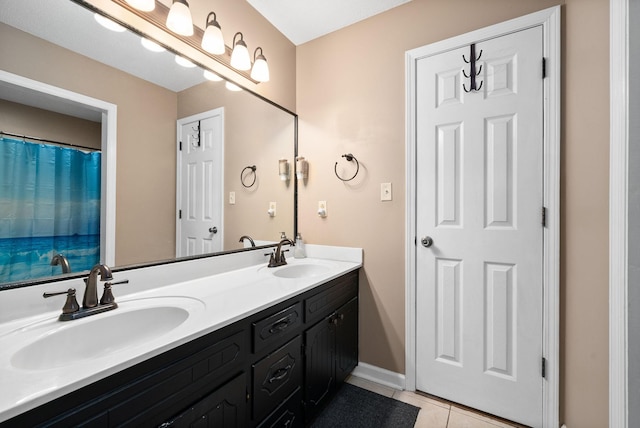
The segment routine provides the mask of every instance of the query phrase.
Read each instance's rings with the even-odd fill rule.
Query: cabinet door
[[[336,381],[338,385],[342,383],[358,364],[358,297],[351,300],[340,308],[336,314],[337,323],[336,334]]]
[[[305,332],[305,407],[307,420],[311,419],[328,400],[335,386],[335,379],[334,375],[335,371],[335,315],[332,314],[319,322]]]
[[[173,427],[180,428],[184,427],[201,428],[234,428],[245,427],[246,411],[246,375],[242,373],[226,384],[196,403],[190,408],[170,421],[163,423],[160,427]]]

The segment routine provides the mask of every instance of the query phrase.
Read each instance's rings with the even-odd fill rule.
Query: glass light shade
[[[220,76],[208,70],[204,70],[203,74],[206,79],[212,81],[218,82],[223,80]]]
[[[226,50],[222,33],[221,28],[216,20],[215,21],[215,14],[213,19],[209,19],[203,36],[201,45],[204,50],[210,53],[218,55],[224,54]]]
[[[251,73],[251,78],[259,82],[268,82],[270,77],[268,65],[264,56],[259,55],[254,62],[253,67]]]
[[[280,159],[279,162],[279,175],[281,180],[286,182],[289,178],[289,163],[287,159]]]
[[[228,81],[225,84],[225,86],[228,90],[233,91],[242,91],[242,88]]]
[[[155,6],[155,0],[127,0],[125,1],[133,7],[139,10],[148,12],[154,10]]]
[[[150,40],[143,37],[141,39],[141,44],[147,49],[153,52],[162,52],[166,50],[165,48],[154,42]]]
[[[190,36],[194,34],[192,17],[186,0],[174,0],[168,15],[166,25],[172,31],[180,35],[186,36]]]
[[[126,28],[107,18],[102,15],[95,13],[94,16],[95,19],[99,24],[108,29],[115,32],[122,32],[126,31]]]
[[[175,57],[175,62],[180,65],[187,68],[192,68],[196,67],[196,65],[187,59],[177,55]]]
[[[239,70],[249,70],[251,67],[251,61],[247,46],[243,40],[241,33],[237,33],[234,37],[234,45],[230,61],[230,65],[235,68]],[[237,35],[240,35],[240,40],[235,41]]]

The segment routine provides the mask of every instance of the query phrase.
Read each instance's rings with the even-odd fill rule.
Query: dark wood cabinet
[[[305,331],[305,416],[308,421],[312,420],[323,408],[356,365],[358,361],[358,298],[354,296],[351,300],[310,328]]]
[[[192,406],[187,410],[175,417],[161,424],[160,427],[165,428],[173,427],[178,428],[240,428],[245,427],[246,407],[246,383],[245,374],[243,373],[205,397]]]
[[[70,393],[1,423],[2,427],[46,426],[51,427],[85,426],[90,427],[138,426],[188,427],[301,427],[322,408],[358,362],[358,271],[353,271],[220,329]]]

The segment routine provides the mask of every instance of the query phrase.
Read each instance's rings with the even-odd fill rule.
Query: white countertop
[[[131,270],[114,276],[116,281],[127,276],[130,282],[121,289],[115,284],[113,288],[119,307],[112,311],[64,323],[57,320],[65,296],[57,301],[59,309],[0,322],[0,422],[8,419],[183,344],[279,303],[362,266],[362,250],[307,245],[307,254],[314,257],[303,259],[288,258],[289,265],[310,263],[325,265],[328,271],[316,276],[291,279],[278,277],[272,274],[279,268],[267,269],[264,262],[226,271],[222,268],[216,268],[219,273],[153,288],[147,282],[154,282],[154,275],[164,276],[168,268],[173,274],[183,268],[180,263],[159,267],[158,272],[145,268],[145,276]],[[24,347],[60,330],[81,327],[80,323],[104,322],[98,318],[123,314],[143,307],[170,306],[176,301],[189,308],[191,315],[180,325],[151,339],[137,340],[120,349],[111,350],[103,355],[95,355],[66,364],[64,355],[39,355],[41,359],[49,358],[60,363],[45,369],[21,368],[14,355]],[[0,309],[9,308],[12,289],[0,293]],[[60,282],[48,287],[39,287],[36,293],[61,288]],[[82,287],[78,287],[78,301],[82,298]],[[193,263],[186,268],[193,271]],[[39,298],[43,307],[45,299]],[[88,338],[78,337],[79,342]]]

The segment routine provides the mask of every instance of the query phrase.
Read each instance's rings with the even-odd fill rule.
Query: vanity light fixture
[[[164,52],[166,49],[162,46],[144,37],[141,37],[141,44],[147,49],[153,52]]]
[[[251,73],[251,77],[255,80],[259,82],[268,82],[270,77],[268,65],[266,59],[263,54],[262,48],[258,47],[254,52],[254,62]],[[261,52],[258,54],[258,50]]]
[[[192,68],[196,67],[196,65],[190,61],[185,58],[178,55],[176,55],[175,58],[175,62],[180,65],[186,68]]]
[[[242,91],[242,88],[228,81],[225,84],[225,86],[228,90],[238,92],[238,91]]]
[[[281,181],[285,181],[289,180],[289,163],[287,159],[280,159],[279,162],[279,174]]]
[[[204,70],[203,74],[204,76],[207,80],[212,81],[218,82],[223,80],[224,79],[217,74],[216,74],[208,70]]]
[[[137,9],[142,11],[149,12],[155,9],[155,0],[126,0],[126,2],[130,4],[133,7]]]
[[[220,55],[225,53],[226,49],[220,25],[219,24],[216,19],[216,15],[214,12],[210,12],[207,17],[207,21],[201,44],[202,48],[206,51],[213,54]]]
[[[189,6],[186,0],[174,0],[168,14],[166,24],[170,30],[180,35],[187,36],[191,36],[194,34],[193,23]]]
[[[94,17],[97,22],[104,27],[112,31],[117,32],[122,32],[126,31],[126,28],[100,14],[96,13],[94,13]]]
[[[233,49],[231,54],[230,65],[235,68],[239,70],[249,70],[251,67],[251,61],[247,46],[243,39],[243,36],[241,32],[237,32],[234,36],[233,41]],[[236,41],[237,36],[240,36],[238,41]]]

